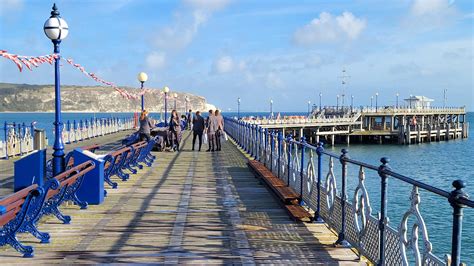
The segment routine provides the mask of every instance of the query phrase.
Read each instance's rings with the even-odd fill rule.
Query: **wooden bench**
[[[22,257],[33,257],[34,249],[30,246],[26,246],[19,242],[16,235],[19,232],[25,231],[31,218],[37,216],[38,208],[36,208],[39,200],[44,194],[44,190],[35,184],[23,189],[0,200],[0,246],[9,245],[14,248],[24,256]]]
[[[87,202],[84,202],[77,198],[76,192],[81,186],[84,175],[95,168],[95,164],[91,160],[73,167],[56,176],[52,179],[45,183],[46,191],[46,198],[40,214],[35,220],[35,224],[40,219],[42,215],[54,215],[65,224],[69,224],[71,220],[71,216],[63,215],[59,209],[59,206],[66,201],[72,201],[83,209],[87,209]]]
[[[250,169],[255,175],[256,178],[259,178],[264,181],[264,182],[281,201],[284,205],[285,209],[292,218],[296,221],[303,221],[308,222],[313,220],[312,216],[309,212],[299,205],[299,201],[300,195],[295,192],[291,187],[287,186],[284,181],[277,177],[267,168],[261,162],[254,160],[249,160],[248,165]]]

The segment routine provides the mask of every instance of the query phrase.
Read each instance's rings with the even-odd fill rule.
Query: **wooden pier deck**
[[[337,237],[323,224],[293,222],[266,188],[258,182],[246,166],[247,158],[231,141],[224,143],[222,151],[215,153],[191,151],[191,136],[186,132],[183,138],[184,150],[176,153],[154,153],[158,158],[151,167],[146,167],[126,182],[119,182],[118,189],[110,189],[103,205],[91,206],[86,210],[79,210],[77,206],[62,206],[64,213],[72,216],[72,224],[64,225],[51,216],[41,221],[40,229],[51,234],[51,244],[39,244],[37,240],[25,234],[20,234],[18,238],[35,247],[35,258],[26,260],[10,247],[0,247],[0,264],[29,263],[53,264],[100,263],[154,263],[177,264],[197,263],[202,264],[298,264],[347,265],[362,264],[352,250],[332,247]]]

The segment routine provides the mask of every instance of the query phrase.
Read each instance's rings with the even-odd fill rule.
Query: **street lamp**
[[[320,112],[322,109],[322,94],[320,91],[319,96],[319,100]]]
[[[375,100],[376,98],[376,113],[378,110],[378,94],[379,96],[378,92],[374,95],[376,96]]]
[[[177,104],[177,100],[178,94],[176,93],[173,94],[174,98],[174,110],[176,110],[177,106],[176,102]]]
[[[238,106],[238,120],[240,120],[240,107],[241,99],[239,96],[237,100]]]
[[[396,107],[398,110],[399,104],[399,93],[396,93]]]
[[[341,96],[337,95],[337,100],[336,111],[338,111],[339,103],[339,97]]]
[[[185,96],[185,111],[186,115],[188,111],[188,104],[189,100],[188,96]]]
[[[308,101],[308,117],[310,114],[310,107],[311,101]]]
[[[353,107],[354,95],[351,95],[351,114],[353,111]]]
[[[273,101],[271,98],[270,103],[270,117],[273,118]]]
[[[373,98],[375,97],[371,96],[370,99],[370,106],[372,109],[373,105]]]
[[[137,79],[141,84],[142,95],[141,96],[141,109],[143,112],[144,108],[144,95],[143,90],[144,82],[146,82],[148,78],[147,74],[143,72],[140,72],[138,75]]]
[[[168,94],[170,89],[166,86],[165,86],[163,90],[164,94],[164,101],[165,117],[165,126],[169,125],[168,124],[167,117],[167,100]]]
[[[68,36],[68,26],[65,20],[62,19],[55,3],[52,8],[51,15],[44,24],[44,31],[47,37],[52,40],[54,46],[55,62],[55,119],[54,123],[55,131],[55,139],[53,147],[53,158],[52,163],[53,177],[64,171],[65,167],[64,150],[64,146],[62,138],[62,130],[63,124],[61,121],[61,105],[60,82],[60,71],[59,67],[60,57],[60,42]]]

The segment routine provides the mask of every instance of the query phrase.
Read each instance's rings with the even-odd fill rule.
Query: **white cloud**
[[[184,3],[192,7],[193,8],[203,10],[216,11],[223,8],[228,5],[230,1],[228,0],[185,0]]]
[[[447,0],[415,0],[412,5],[411,10],[412,14],[416,16],[431,15],[437,14],[449,8],[450,4]]]
[[[278,74],[273,72],[269,72],[266,77],[265,86],[270,89],[277,89],[282,88],[284,87],[284,83],[283,81]]]
[[[220,56],[214,63],[214,72],[219,74],[231,72],[234,68],[234,62],[231,56]]]
[[[146,63],[148,67],[155,69],[159,69],[164,67],[166,63],[166,55],[162,52],[152,52],[146,56]]]
[[[1,2],[0,15],[3,16],[8,14],[11,12],[21,10],[23,7],[24,1],[22,0],[1,0]]]
[[[157,48],[167,50],[181,50],[188,46],[192,41],[198,32],[202,25],[206,23],[213,13],[225,7],[230,2],[227,0],[185,0],[184,2],[186,6],[191,8],[179,10],[176,14],[174,21],[169,25],[161,28],[153,38],[152,42]]]
[[[455,1],[449,0],[415,0],[411,6],[409,14],[403,22],[408,29],[413,30],[430,30],[446,26],[448,24],[458,18],[460,13],[459,12],[453,3]]]
[[[308,24],[296,30],[294,37],[294,42],[300,45],[312,45],[317,43],[332,42],[344,39],[352,40],[357,39],[365,28],[367,23],[365,19],[355,17],[351,12],[345,12],[339,16],[335,17],[329,13],[325,12],[322,12],[319,17],[314,19]]]

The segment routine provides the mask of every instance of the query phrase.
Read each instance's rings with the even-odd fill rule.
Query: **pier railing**
[[[109,134],[134,128],[136,124],[132,118],[118,119],[120,118],[92,118],[87,120],[71,121],[73,122],[67,121],[63,126],[62,136],[64,143],[68,144]],[[0,141],[0,158],[8,159],[10,157],[26,154],[34,150],[35,128],[34,123],[27,125],[24,123],[12,123],[4,122],[4,139]]]
[[[468,195],[463,189],[466,183],[461,180],[456,180],[452,183],[455,189],[450,192],[429,185],[393,171],[390,167],[388,158],[381,158],[381,165],[376,166],[355,160],[350,158],[346,149],[342,149],[341,154],[335,154],[324,150],[322,142],[315,147],[306,143],[304,137],[298,140],[283,136],[281,132],[273,131],[242,121],[225,118],[225,130],[242,148],[257,160],[263,163],[278,177],[300,194],[300,203],[313,210],[315,214],[314,221],[319,222],[324,221],[338,233],[337,245],[355,247],[360,255],[379,265],[408,265],[412,263],[416,265],[461,265],[461,240],[463,208],[474,208],[474,201],[468,200]],[[442,259],[434,255],[425,222],[420,212],[420,190],[424,190],[435,196],[443,197],[451,206],[453,211],[451,242],[451,254]],[[389,225],[388,208],[388,178],[396,179],[413,187],[407,200],[411,205],[405,210],[397,229]],[[370,172],[375,172],[379,179],[379,193],[380,211],[377,216],[373,213],[366,183]],[[357,169],[357,178],[356,184],[351,195],[348,194],[348,167]],[[323,162],[327,163],[327,168],[323,167]],[[419,242],[423,242],[421,248]]]

